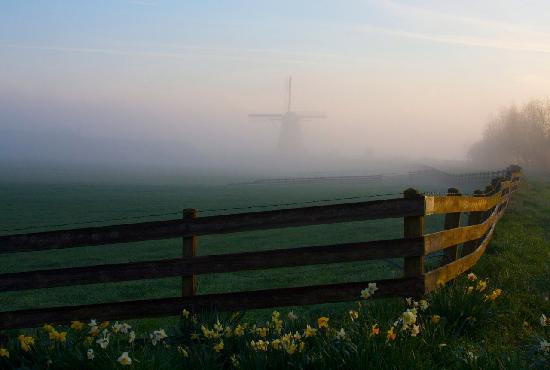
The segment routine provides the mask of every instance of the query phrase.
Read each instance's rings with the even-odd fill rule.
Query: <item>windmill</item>
[[[296,154],[303,153],[304,149],[302,139],[301,121],[304,121],[317,118],[327,118],[324,114],[315,113],[301,114],[291,111],[291,100],[292,78],[289,76],[288,85],[288,95],[287,112],[283,114],[272,114],[268,113],[262,114],[249,114],[249,117],[254,118],[263,118],[274,121],[279,121],[281,122],[278,145],[279,152],[283,154]]]

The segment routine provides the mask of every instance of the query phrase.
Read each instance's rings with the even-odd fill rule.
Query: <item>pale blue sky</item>
[[[245,118],[250,111],[278,111],[284,108],[284,80],[291,73],[295,79],[295,103],[303,110],[321,109],[328,114],[330,119],[305,128],[307,143],[313,149],[346,153],[361,153],[367,146],[382,154],[394,152],[392,143],[419,156],[435,149],[448,156],[460,156],[480,132],[489,115],[505,105],[550,95],[550,1],[479,1],[180,1],[144,0],[62,1],[0,0],[0,103],[12,109],[9,117],[26,117],[0,121],[0,125],[16,125],[20,128],[73,130],[83,135],[168,138],[185,137],[218,151],[222,141],[229,150],[237,150],[226,142],[244,137],[252,141],[251,147],[263,148],[272,144],[277,129]],[[461,131],[452,142],[443,139],[448,131]],[[403,135],[403,127],[414,127],[414,133]]]

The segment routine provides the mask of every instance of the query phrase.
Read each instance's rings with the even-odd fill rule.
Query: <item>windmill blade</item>
[[[325,114],[321,113],[311,113],[309,114],[300,114],[297,116],[301,119],[323,119],[328,117]]]

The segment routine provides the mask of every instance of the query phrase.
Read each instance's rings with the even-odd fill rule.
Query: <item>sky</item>
[[[376,0],[348,1],[207,1],[135,0],[60,1],[2,0],[0,4],[0,155],[5,159],[102,159],[135,160],[152,162],[216,160],[231,157],[244,159],[274,153],[279,126],[273,122],[248,119],[247,114],[258,112],[285,112],[287,77],[293,76],[293,109],[326,113],[327,119],[303,122],[304,142],[311,155],[351,157],[465,158],[468,147],[481,136],[485,123],[503,107],[550,95],[550,1],[434,1]]]

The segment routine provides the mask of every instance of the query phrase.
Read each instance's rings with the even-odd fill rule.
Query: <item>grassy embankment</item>
[[[288,309],[281,310],[282,324],[275,317],[268,325],[257,320],[258,328],[251,330],[251,321],[241,337],[235,330],[246,323],[238,317],[219,316],[223,330],[218,334],[214,328],[215,314],[202,313],[195,324],[188,318],[182,318],[177,327],[164,327],[170,336],[162,340],[171,346],[153,345],[143,326],[135,332],[144,341],[128,344],[128,334],[115,334],[109,325],[110,342],[106,350],[102,350],[94,337],[91,345],[82,343],[89,330],[68,329],[67,342],[58,342],[40,330],[35,344],[28,353],[22,352],[15,332],[9,332],[11,339],[4,347],[10,351],[11,365],[24,361],[39,367],[51,360],[54,367],[118,367],[117,357],[127,350],[134,366],[140,368],[176,367],[195,368],[219,368],[237,362],[241,368],[279,368],[289,366],[296,368],[363,368],[373,364],[383,368],[543,368],[549,366],[548,347],[542,349],[541,344],[548,340],[549,330],[541,321],[541,314],[550,314],[548,297],[550,238],[550,182],[532,180],[524,184],[498,226],[490,248],[473,270],[479,277],[488,280],[488,288],[482,291],[478,281],[470,282],[463,278],[427,297],[429,306],[425,311],[418,308],[414,321],[405,311],[408,305],[400,299],[370,300],[338,306],[338,310],[320,306],[301,312],[296,320],[287,319]],[[319,328],[318,318],[323,315],[329,317],[328,328]],[[313,336],[305,337],[307,323],[318,330]],[[86,352],[89,347],[94,350],[95,360],[87,360]],[[302,337],[289,338],[283,334],[297,331]],[[489,298],[496,288],[502,289],[502,295]],[[357,318],[352,319],[348,313],[349,309],[358,311]],[[212,332],[200,330],[201,324],[206,325]],[[199,333],[199,339],[191,339],[191,333]],[[410,320],[406,330],[402,330],[404,321]],[[473,292],[468,295],[467,286],[474,286]],[[395,339],[387,331],[394,327]],[[375,324],[379,324],[380,332],[376,334]],[[262,321],[271,320],[268,314]],[[56,328],[59,333],[67,328]],[[265,333],[259,327],[268,328]]]

